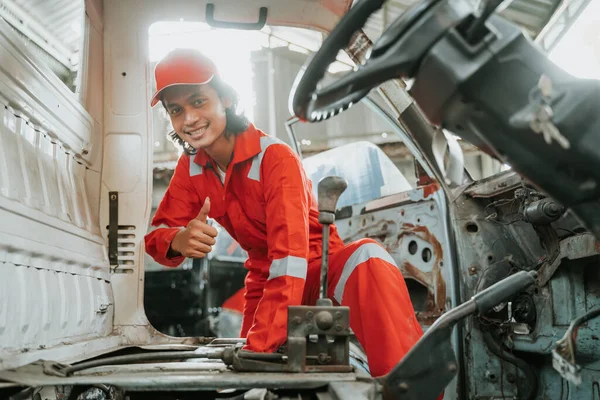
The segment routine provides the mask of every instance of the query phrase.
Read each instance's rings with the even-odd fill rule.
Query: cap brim
[[[203,82],[199,83],[176,83],[168,85],[155,92],[156,93],[152,96],[151,103],[151,107],[153,107],[160,101],[161,93],[166,89],[176,86],[180,86],[187,85],[185,86],[196,85],[203,85],[208,83],[213,79],[215,75],[212,75],[210,78]]]

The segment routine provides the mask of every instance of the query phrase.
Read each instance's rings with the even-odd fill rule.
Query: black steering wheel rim
[[[394,21],[374,45],[369,55],[363,64],[339,80],[323,88],[318,88],[318,84],[323,78],[330,64],[334,62],[339,51],[347,47],[355,32],[364,27],[367,20],[372,14],[381,8],[385,0],[360,0],[341,18],[339,23],[325,40],[317,53],[305,63],[295,80],[290,101],[290,109],[301,121],[318,122],[329,118],[347,109],[367,95],[371,89],[390,79],[411,75],[426,52],[448,29],[455,26],[474,10],[466,0],[460,1],[456,4],[447,0],[422,0]]]
[[[364,26],[369,16],[381,8],[386,0],[361,0],[347,12],[323,42],[320,49],[307,61],[298,74],[294,83],[290,103],[291,110],[300,120],[314,122],[324,119],[319,115],[314,114],[318,107],[314,101],[318,100],[317,89],[317,84],[325,75],[328,68],[336,59],[338,52],[349,44],[353,34]],[[344,99],[347,107],[352,103],[352,99]],[[366,93],[356,95],[356,101],[360,100]]]

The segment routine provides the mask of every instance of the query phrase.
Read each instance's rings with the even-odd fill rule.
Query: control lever
[[[261,354],[247,352],[238,348],[226,349],[223,361],[237,371],[264,372],[351,372],[349,345],[351,332],[350,325],[350,309],[346,306],[334,306],[332,301],[327,297],[329,237],[330,226],[335,220],[336,205],[341,195],[347,187],[347,181],[340,177],[330,176],[322,179],[318,185],[318,199],[319,221],[323,226],[323,236],[320,290],[319,298],[315,306],[288,306],[287,341],[284,354]]]
[[[340,177],[334,176],[329,176],[320,180],[318,184],[318,206],[319,214],[318,221],[323,225],[322,236],[323,243],[322,246],[322,264],[321,262],[320,295],[316,305],[330,306],[333,305],[331,300],[327,298],[328,275],[328,261],[330,225],[334,223],[336,206],[340,196],[346,189],[348,185],[346,180]]]

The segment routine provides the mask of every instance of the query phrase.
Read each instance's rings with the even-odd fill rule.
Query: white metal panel
[[[60,142],[62,147],[69,149],[70,153],[84,161],[89,158],[89,145],[91,141],[92,119],[80,103],[75,95],[45,66],[26,48],[22,47],[21,40],[5,21],[0,20],[0,54],[2,58],[2,69],[0,73],[0,92],[4,98],[10,101],[10,105],[27,115],[29,119],[36,121],[40,129],[45,131]]]
[[[92,136],[92,120],[73,94],[23,46],[4,21],[0,21],[0,57],[4,61],[0,75],[0,222],[0,343],[0,368],[18,365],[20,361],[42,358],[35,352],[110,335],[113,331],[113,297],[105,244],[100,234],[98,219],[92,217],[85,175],[98,173],[88,169],[84,152]]]
[[[3,346],[0,350],[1,359],[8,358],[11,353],[42,348],[48,348],[64,343],[91,337],[98,337],[110,334],[112,329],[113,306],[106,306],[106,312],[101,312],[105,306],[111,304],[110,283],[103,279],[46,269],[42,269],[6,262],[0,262],[1,286],[3,292],[11,296],[2,296],[2,306],[0,310],[0,339]]]
[[[0,4],[7,17],[13,17],[17,21],[22,21],[22,25],[17,23],[16,28],[22,30],[29,36],[36,36],[38,42],[68,67],[73,66],[72,62],[77,60],[73,58],[80,50],[80,42],[82,35],[81,21],[83,17],[83,0],[1,0]]]

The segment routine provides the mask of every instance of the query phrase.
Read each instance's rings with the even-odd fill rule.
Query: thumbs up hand
[[[181,230],[176,234],[171,243],[171,250],[174,252],[190,258],[204,258],[211,250],[216,241],[217,231],[215,227],[207,224],[207,218],[210,211],[210,199],[207,197],[200,211],[196,217],[189,222],[186,228]]]

